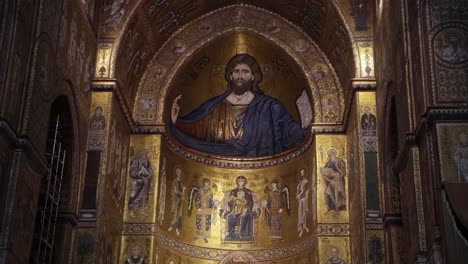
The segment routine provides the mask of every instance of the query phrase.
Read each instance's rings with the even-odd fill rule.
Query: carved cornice
[[[377,81],[374,79],[364,79],[354,78],[356,79],[352,79],[352,87],[354,91],[359,91],[364,90],[366,91],[371,90],[375,90],[377,85]]]
[[[407,158],[410,148],[417,144],[419,138],[422,137],[427,130],[432,128],[435,124],[439,123],[454,122],[466,123],[468,119],[468,108],[433,108],[428,110],[421,118],[414,132],[407,134],[404,146],[400,149],[398,154],[395,160],[395,171],[398,173],[407,161]]]
[[[163,124],[158,124],[156,125],[135,125],[132,130],[133,133],[138,134],[163,134],[166,132],[165,125]]]
[[[112,92],[115,96],[116,97],[120,107],[129,127],[132,131],[135,130],[135,123],[131,114],[130,109],[127,104],[126,101],[122,95],[120,88],[118,84],[117,80],[94,80],[92,83],[92,90],[98,92]]]
[[[62,224],[70,224],[74,226],[77,226],[79,222],[79,219],[77,214],[73,212],[59,212],[57,217],[57,222],[61,223]]]
[[[390,225],[402,225],[402,219],[401,214],[384,214],[383,219],[383,223],[385,227],[389,226]]]
[[[422,119],[423,125],[424,123],[426,127],[432,127],[435,123],[447,121],[461,121],[466,122],[468,119],[468,108],[450,108],[446,109],[431,109],[427,111],[425,115]]]
[[[16,151],[21,151],[25,153],[30,162],[31,167],[37,172],[41,174],[47,173],[48,167],[47,163],[43,156],[35,149],[33,145],[29,140],[29,139],[25,137],[19,136],[13,131],[6,121],[0,119],[0,134],[6,141],[10,143],[10,145],[16,149]]]

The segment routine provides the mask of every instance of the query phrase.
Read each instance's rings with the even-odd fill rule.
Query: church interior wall
[[[441,177],[441,168],[445,166],[436,160],[441,155],[446,157],[454,154],[454,144],[447,141],[436,142],[436,138],[446,136],[435,131],[439,123],[446,123],[449,119],[454,121],[446,127],[457,127],[466,119],[464,112],[450,110],[465,99],[466,85],[459,81],[464,78],[462,59],[449,51],[448,36],[459,36],[453,41],[459,41],[465,30],[462,24],[465,20],[457,15],[456,12],[465,12],[462,5],[454,1],[406,1],[396,2],[382,1],[384,13],[389,12],[396,16],[383,15],[376,23],[376,56],[387,62],[380,65],[377,75],[378,83],[390,86],[385,92],[378,92],[378,102],[390,102],[389,97],[395,96],[398,119],[396,123],[389,122],[388,117],[386,122],[380,124],[379,131],[392,131],[392,124],[397,125],[399,132],[397,137],[399,145],[392,155],[391,142],[386,142],[386,138],[380,138],[384,148],[381,159],[389,162],[384,171],[385,181],[396,187],[387,188],[385,195],[387,214],[393,213],[390,204],[395,204],[394,197],[401,195],[401,201],[411,201],[410,205],[401,203],[403,230],[407,230],[406,234],[408,243],[418,236],[419,246],[412,245],[403,254],[407,261],[426,259],[430,263],[435,263],[440,260],[441,243],[450,239],[439,231],[443,224],[440,213],[442,204],[439,198],[439,193],[447,181]],[[388,106],[380,108],[380,115],[389,115]],[[452,132],[453,142],[458,142],[458,136],[464,132]],[[404,49],[391,49],[390,47],[404,44]],[[445,74],[452,74],[451,82],[444,79]],[[392,189],[400,188],[399,195],[394,195]],[[401,18],[389,20],[389,16]],[[454,166],[453,163],[446,163],[448,167]],[[386,34],[383,34],[382,28],[386,28]],[[419,192],[423,193],[420,198],[417,197]],[[447,115],[439,115],[443,112],[447,112]],[[404,96],[397,96],[403,92]],[[392,163],[392,156],[396,157]],[[414,166],[410,170],[407,166]],[[418,187],[416,179],[420,182]]]
[[[85,14],[78,1],[2,1],[1,9],[2,17],[2,34],[1,55],[4,60],[0,75],[1,109],[1,118],[11,133],[9,147],[3,145],[2,149],[14,148],[21,153],[9,163],[19,165],[19,169],[15,172],[10,165],[9,177],[5,178],[8,184],[2,185],[2,193],[15,199],[8,198],[2,206],[2,216],[8,214],[12,218],[7,222],[2,222],[2,242],[0,258],[8,263],[28,263],[34,230],[42,175],[46,174],[45,170],[47,134],[52,105],[56,98],[63,96],[67,98],[72,115],[68,121],[73,127],[72,160],[66,184],[63,188],[67,198],[60,210],[63,223],[58,224],[57,232],[63,235],[60,242],[65,247],[58,247],[56,253],[61,262],[70,259],[70,247],[73,243],[74,232],[72,227],[75,225],[80,201],[81,180],[85,156],[83,144],[86,140],[87,134],[79,127],[85,127],[88,113],[85,109],[89,102],[90,81],[96,40],[94,26]],[[17,143],[19,139],[24,140],[23,145]]]
[[[463,263],[466,249],[466,216],[463,199],[468,181],[460,155],[467,155],[468,115],[467,109],[468,13],[465,2],[458,0],[332,0],[237,1],[233,7],[230,1],[70,0],[0,0],[0,140],[0,263],[30,263],[40,205],[42,180],[47,173],[48,132],[54,114],[65,115],[70,150],[59,209],[54,257],[57,263],[132,263],[131,258],[149,263],[179,264],[216,263],[329,263],[336,254],[343,263]],[[187,114],[201,102],[225,90],[224,63],[233,55],[240,52],[253,53],[262,64],[265,93],[281,100],[296,121],[301,119],[295,101],[305,88],[315,114],[311,137],[295,150],[278,156],[241,160],[200,154],[179,144],[168,132],[171,102],[182,93],[181,115]],[[226,228],[229,224],[222,212],[227,193],[237,188],[239,175],[244,176],[258,203],[252,213],[255,239],[230,239]],[[346,201],[341,209],[331,209],[325,176],[330,166],[342,166],[336,161],[330,162],[330,153],[335,153],[346,169],[343,188]],[[279,234],[270,230],[268,208],[273,180],[281,187],[288,187],[291,208],[280,215],[282,228]],[[209,180],[216,204],[209,236],[198,228],[200,218],[194,198],[196,191],[202,189],[205,179]],[[308,192],[307,224],[298,227],[299,203],[296,196],[301,184],[301,169],[305,169]],[[376,119],[376,130],[371,138],[361,127],[367,106]],[[173,188],[185,187],[182,202],[174,211]],[[143,185],[135,180],[135,168],[151,176],[150,182]],[[215,80],[208,87],[216,65],[220,66]],[[142,185],[145,199],[134,199]],[[177,184],[177,168],[182,170],[182,180]],[[90,204],[95,208],[83,208],[83,200]],[[61,99],[65,108],[54,108]],[[172,222],[179,212],[181,223]],[[100,165],[88,171],[87,164]],[[91,156],[99,162],[88,162]]]

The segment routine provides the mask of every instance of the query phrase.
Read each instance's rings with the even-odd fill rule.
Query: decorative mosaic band
[[[368,230],[379,230],[383,229],[384,225],[379,223],[380,224],[372,223],[366,223],[365,225],[365,229]]]
[[[122,234],[125,235],[153,235],[155,232],[156,228],[156,224],[152,223],[124,223],[122,226]]]
[[[266,167],[278,165],[286,162],[302,155],[311,145],[313,140],[313,136],[310,136],[304,144],[300,148],[283,155],[276,157],[270,157],[258,159],[250,159],[240,158],[231,160],[219,158],[205,156],[202,154],[198,154],[186,148],[180,144],[176,142],[166,133],[165,138],[168,144],[173,151],[179,155],[184,157],[206,165],[224,168],[243,169],[261,168]]]
[[[317,228],[317,235],[320,236],[345,236],[350,234],[350,228],[349,224],[319,224]]]
[[[199,258],[218,261],[221,260],[230,254],[238,251],[234,250],[230,250],[200,247],[187,244],[174,239],[168,236],[157,227],[156,230],[156,238],[159,245],[176,253],[195,258]],[[314,236],[310,236],[310,237],[297,243],[284,247],[261,250],[242,250],[253,256],[258,261],[271,261],[291,257],[305,252],[310,249],[313,242]]]

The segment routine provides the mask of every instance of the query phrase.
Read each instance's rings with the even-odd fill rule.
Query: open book
[[[300,114],[301,122],[301,126],[304,128],[308,126],[312,122],[313,116],[312,108],[310,102],[309,98],[306,91],[307,90],[303,90],[300,96],[296,101],[296,104],[298,108]]]

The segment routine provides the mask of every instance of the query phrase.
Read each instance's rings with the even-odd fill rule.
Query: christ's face
[[[181,179],[181,170],[180,169],[176,169],[176,179],[179,180]]]
[[[234,68],[230,76],[231,82],[231,86],[234,90],[235,95],[236,94],[243,94],[251,89],[252,83],[254,79],[254,76],[252,71],[250,67],[246,64],[240,63],[242,64],[237,64]]]

